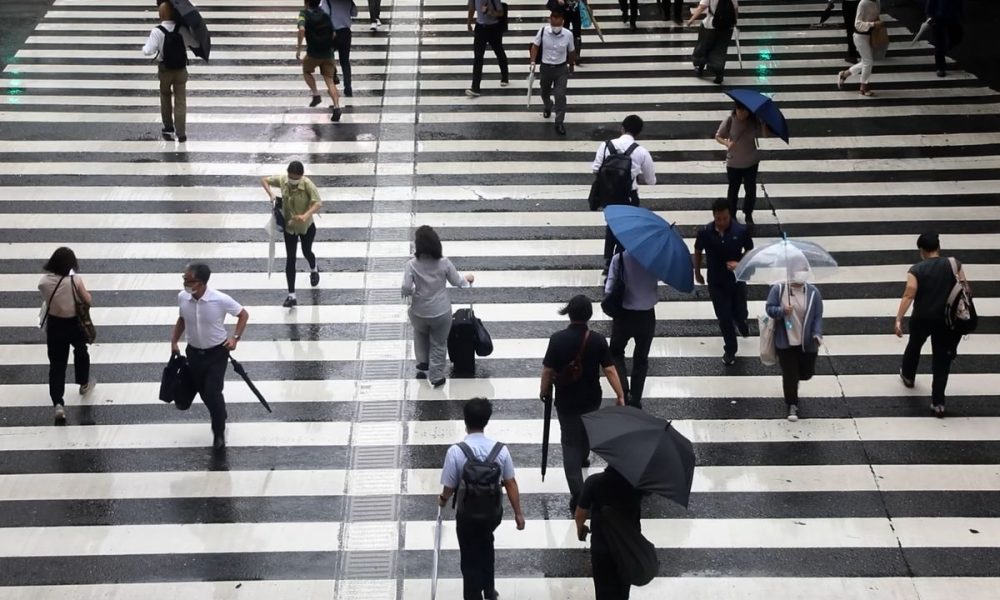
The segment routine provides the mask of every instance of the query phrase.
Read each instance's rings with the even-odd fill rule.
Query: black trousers
[[[344,28],[342,29],[337,29],[335,33],[334,45],[338,56],[343,76],[343,83],[345,91],[352,89],[351,76],[350,55],[352,40],[351,28]]]
[[[957,355],[957,348],[960,338],[947,325],[943,319],[911,319],[909,323],[909,340],[903,355],[902,368],[902,375],[911,380],[915,379],[920,359],[920,351],[929,337],[932,345],[932,403],[940,405],[945,405],[945,392],[952,362]]]
[[[371,22],[373,22],[380,19],[380,14],[381,0],[368,0],[368,6],[370,17]]]
[[[578,6],[577,10],[567,11],[564,13],[565,17],[565,26],[570,29],[573,35],[575,48],[578,58],[582,48],[582,36],[583,30],[581,22],[581,14]],[[541,61],[541,57],[539,57],[539,61]]]
[[[595,588],[596,600],[629,600],[631,585],[621,579],[613,558],[609,553],[597,552],[591,551],[592,574]]]
[[[799,382],[808,380],[813,377],[818,354],[804,352],[802,346],[792,346],[786,349],[777,349],[777,355],[782,374],[783,393],[786,404],[791,405],[797,405],[799,400],[798,393]],[[783,325],[779,320],[779,327]]]
[[[721,30],[708,28],[700,26],[698,32],[698,39],[693,54],[692,59],[694,66],[699,68],[706,67],[718,75],[724,75],[726,60],[728,52],[728,48],[733,36],[734,29]]]
[[[606,269],[610,265],[611,257],[617,252],[621,245],[616,238],[610,228],[606,226],[606,230],[604,252],[604,260]],[[637,190],[633,190],[629,198],[629,203],[633,206],[640,206],[640,199]]]
[[[495,568],[494,531],[499,524],[491,526],[468,521],[461,519],[456,519],[456,530],[460,551],[460,566],[463,577],[463,600],[479,600],[495,598]]]
[[[575,505],[583,486],[583,462],[588,458],[590,451],[589,440],[581,418],[583,414],[575,412],[561,411],[557,408],[557,417],[559,422],[561,434],[561,448],[563,455],[563,464],[564,472],[571,495],[571,502]]]
[[[316,259],[315,255],[312,251],[312,246],[316,233],[316,228],[313,223],[307,230],[305,234],[300,235],[284,233],[284,239],[286,251],[286,263],[285,268],[286,280],[289,293],[295,293],[297,249],[299,240],[301,240],[302,252],[308,263],[311,270],[316,267]]]
[[[853,61],[857,61],[859,57],[858,51],[854,42],[854,27],[857,9],[859,2],[858,0],[842,0],[842,13],[845,29],[847,43],[848,55]]]
[[[632,26],[635,26],[639,13],[638,4],[638,0],[619,0],[619,5],[622,11],[623,19],[627,19]]]
[[[627,310],[622,316],[613,320],[610,344],[610,351],[620,380],[627,395],[627,400],[630,405],[642,409],[641,401],[649,364],[648,358],[655,331],[655,309],[640,311]],[[628,341],[634,338],[635,342],[633,353],[633,369],[630,381],[625,362],[625,351]]]
[[[736,322],[744,323],[748,317],[747,296],[747,286],[743,281],[732,284],[721,285],[709,283],[708,288],[709,294],[724,342],[724,352],[728,354],[736,354],[738,347]]]
[[[962,36],[962,30],[960,22],[956,20],[936,18],[932,22],[932,41],[935,48],[935,63],[937,70],[945,71],[947,66],[946,57],[948,51],[960,43]]]
[[[491,48],[496,56],[501,73],[501,82],[509,81],[508,59],[503,47],[503,32],[500,24],[486,25],[476,24],[474,31],[474,56],[472,90],[478,93],[481,89],[481,84],[485,53],[487,46]]]
[[[730,212],[734,219],[737,213],[740,186],[744,187],[745,195],[743,209],[744,215],[751,216],[755,207],[756,199],[756,186],[759,167],[759,162],[749,167],[741,168],[727,167],[728,189],[728,199],[730,206]]]
[[[199,349],[189,345],[186,348],[189,370],[196,390],[209,411],[211,418],[211,425],[213,433],[220,433],[225,431],[227,415],[223,393],[224,382],[228,361],[228,351],[222,345],[207,349]]]
[[[50,397],[54,406],[64,405],[65,380],[68,363],[70,346],[73,350],[74,362],[74,379],[77,385],[83,385],[89,382],[90,360],[86,339],[76,318],[63,318],[49,315],[46,320],[46,341],[49,364],[49,389]]]

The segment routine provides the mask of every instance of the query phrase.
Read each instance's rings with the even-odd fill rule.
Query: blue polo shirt
[[[733,220],[727,230],[721,234],[716,230],[714,222],[710,222],[698,230],[694,249],[703,251],[706,256],[707,280],[709,285],[728,286],[736,283],[735,275],[727,268],[726,263],[730,261],[740,261],[745,253],[753,248],[753,242],[749,233],[743,225]]]

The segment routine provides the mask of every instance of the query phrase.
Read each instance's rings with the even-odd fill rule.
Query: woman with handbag
[[[43,301],[43,314],[40,325],[46,330],[46,340],[49,363],[49,385],[50,397],[55,407],[55,419],[60,423],[65,421],[64,399],[65,379],[70,347],[73,348],[75,381],[79,386],[79,395],[84,396],[94,389],[96,381],[90,374],[90,360],[87,344],[91,342],[93,332],[88,313],[92,298],[81,277],[75,273],[79,266],[74,252],[69,247],[59,247],[43,267],[45,273],[37,285]]]
[[[445,374],[447,355],[447,344],[452,322],[452,310],[447,288],[447,283],[460,288],[469,288],[475,279],[473,274],[460,274],[451,261],[443,256],[442,246],[439,236],[433,228],[425,225],[417,228],[414,238],[415,248],[414,258],[410,259],[405,266],[402,286],[402,296],[412,299],[408,314],[414,333],[414,352],[417,362],[417,379],[428,379],[435,388],[443,386],[446,381]]]
[[[822,342],[823,301],[818,289],[807,281],[809,273],[804,264],[797,267],[793,265],[789,270],[789,280],[772,285],[766,303],[766,312],[775,322],[774,342],[782,375],[784,397],[787,407],[787,419],[793,422],[799,419],[798,392],[799,382],[809,380],[813,376],[819,348]]]
[[[854,26],[854,43],[862,60],[846,70],[839,72],[837,80],[838,89],[842,89],[844,84],[850,76],[860,74],[861,80],[859,91],[862,96],[873,96],[869,84],[872,72],[876,47],[881,45],[883,39],[887,41],[888,34],[883,23],[880,18],[880,8],[877,0],[861,0],[858,5]]]

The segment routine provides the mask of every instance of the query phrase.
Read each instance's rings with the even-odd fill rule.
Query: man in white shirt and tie
[[[637,144],[636,139],[642,131],[644,124],[643,120],[637,115],[626,116],[621,125],[621,136],[608,142],[602,142],[598,149],[591,169],[596,174],[601,167],[608,152],[607,143],[611,143],[618,153],[630,152],[632,181],[632,190],[627,203],[638,207],[640,203],[638,189],[639,184],[650,185],[656,185],[655,166],[649,151]],[[611,259],[620,244],[607,226],[604,251],[605,267],[603,273],[607,274]],[[610,204],[626,204],[622,202],[610,202]]]
[[[213,449],[220,450],[225,449],[225,428],[227,415],[223,393],[224,380],[230,352],[235,350],[248,322],[249,314],[241,305],[228,295],[206,286],[212,272],[205,263],[191,263],[186,268],[183,275],[184,290],[178,294],[179,315],[171,337],[171,352],[179,355],[179,343],[181,336],[186,334],[187,343],[186,352],[189,369],[195,389],[208,409],[211,416],[213,435]],[[233,336],[228,334],[224,324],[227,314],[238,317]]]
[[[533,73],[537,62],[541,62],[540,73],[540,85],[543,104],[543,118],[551,117],[553,105],[551,96],[554,87],[556,117],[555,122],[555,131],[561,135],[567,134],[564,125],[566,106],[566,91],[569,74],[574,72],[575,58],[575,47],[573,35],[563,27],[565,16],[561,10],[552,10],[550,16],[550,24],[541,28],[536,34],[530,49],[530,68]]]

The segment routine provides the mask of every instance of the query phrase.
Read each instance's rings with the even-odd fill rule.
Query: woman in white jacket
[[[864,96],[873,96],[869,84],[874,61],[871,40],[872,30],[881,23],[879,3],[875,0],[861,0],[857,9],[854,26],[854,42],[861,60],[846,70],[839,72],[837,80],[838,88],[842,89],[845,82],[851,75],[861,74],[860,94]]]

